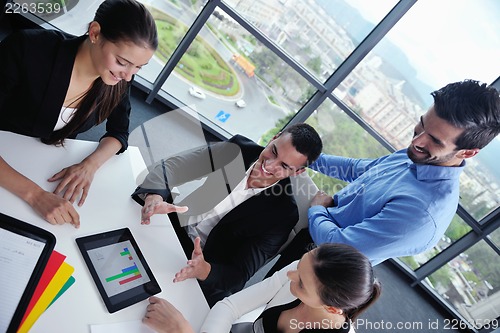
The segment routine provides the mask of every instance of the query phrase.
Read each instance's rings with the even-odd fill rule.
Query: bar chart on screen
[[[122,242],[94,249],[88,251],[91,260],[97,272],[103,286],[108,296],[111,297],[132,288],[142,285],[150,280],[143,267],[130,241],[124,241]]]

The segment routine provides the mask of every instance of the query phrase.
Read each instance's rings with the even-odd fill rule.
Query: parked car
[[[189,89],[189,94],[197,98],[201,99],[205,99],[206,97],[205,93],[198,88],[193,86],[192,85]]]
[[[243,108],[246,107],[246,103],[243,99],[239,99],[241,100],[236,101],[235,105],[236,103],[236,107],[237,105],[239,108]]]

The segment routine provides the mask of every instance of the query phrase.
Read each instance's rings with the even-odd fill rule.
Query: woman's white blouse
[[[290,282],[287,277],[287,272],[296,269],[298,261],[297,260],[274,274],[270,277],[260,282],[242,290],[218,302],[210,311],[205,320],[200,332],[213,333],[219,332],[224,333],[230,332],[232,324],[239,318],[247,313],[265,305],[265,309],[279,305],[290,303],[297,298],[290,293]]]
[[[75,108],[65,107],[63,106],[59,115],[58,120],[54,128],[54,132],[64,127],[70,121],[73,116],[76,109]]]

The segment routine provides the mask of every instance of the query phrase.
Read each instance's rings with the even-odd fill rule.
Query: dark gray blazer
[[[211,264],[212,270],[207,279],[202,282],[202,288],[229,292],[233,293],[242,289],[247,280],[269,259],[274,256],[285,242],[299,217],[289,178],[287,178],[243,202],[223,217],[210,233],[206,241],[203,251],[205,259]],[[237,183],[243,179],[245,172],[257,159],[263,148],[247,138],[237,134],[227,142],[202,147],[178,156],[163,160],[154,167],[143,183],[131,196],[143,206],[144,203],[139,194],[144,193],[158,193],[167,201],[171,201],[170,188],[191,180],[199,178],[228,165],[242,158],[242,172],[236,177],[232,171],[227,172],[225,193],[211,190],[212,176],[220,180],[220,175],[209,174],[204,184],[181,202],[176,204],[186,205],[190,208],[187,214],[197,215],[214,207],[228,195]],[[185,249],[186,254],[193,250]]]

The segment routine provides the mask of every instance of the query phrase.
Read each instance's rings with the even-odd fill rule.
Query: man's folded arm
[[[356,248],[370,259],[373,266],[389,258],[411,255],[421,252],[432,246],[430,242],[436,231],[435,222],[426,210],[417,205],[407,207],[394,201],[387,204],[381,212],[371,217],[345,227],[340,227],[335,223],[325,207],[319,206],[313,206],[308,210],[309,224],[309,232],[315,244],[319,245],[325,243],[341,243],[350,245]],[[408,248],[408,244],[423,244],[418,247]],[[409,221],[408,216],[413,217]]]

